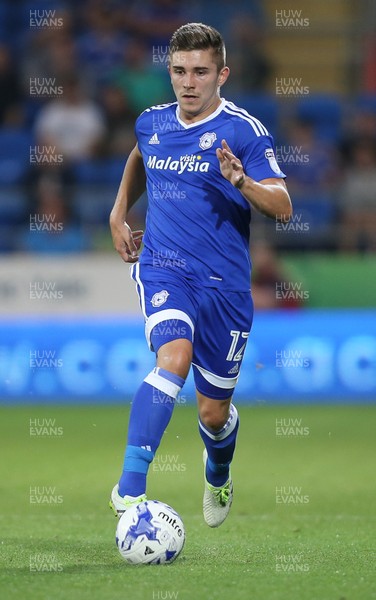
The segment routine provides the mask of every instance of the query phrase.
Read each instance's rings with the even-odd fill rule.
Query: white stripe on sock
[[[165,378],[158,373],[156,368],[145,377],[144,381],[160,391],[173,398],[176,399],[181,389],[181,387]]]
[[[213,440],[219,441],[224,439],[230,435],[235,428],[238,420],[238,413],[236,408],[232,403],[230,406],[230,414],[228,419],[224,426],[221,430],[217,432],[213,432],[213,430],[209,430],[199,419],[199,427]]]

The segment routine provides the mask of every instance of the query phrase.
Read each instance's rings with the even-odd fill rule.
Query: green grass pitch
[[[119,598],[134,600],[214,600],[226,598],[233,600],[368,600],[376,597],[375,562],[375,428],[376,406],[240,406],[241,425],[233,473],[235,496],[230,516],[219,529],[210,529],[204,524],[201,509],[203,485],[202,449],[194,407],[181,405],[176,408],[150,472],[147,496],[170,503],[182,516],[186,530],[186,544],[182,554],[172,565],[133,567],[122,562],[114,543],[116,520],[108,507],[108,497],[121,469],[129,407],[76,407],[38,406],[1,408],[0,412],[1,470],[0,591],[3,599],[51,600],[112,600]]]

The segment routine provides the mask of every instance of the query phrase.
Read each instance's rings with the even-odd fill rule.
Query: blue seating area
[[[81,161],[74,166],[74,174],[78,185],[85,184],[93,185],[96,184],[119,184],[123,173],[126,157],[123,158],[107,159],[87,161]]]
[[[15,225],[21,223],[25,217],[27,209],[27,198],[24,190],[21,186],[7,185],[0,185],[0,223],[4,225]]]
[[[292,229],[286,229],[290,234],[288,236],[287,245],[292,249],[332,249],[336,243],[335,235],[332,230],[333,226],[336,222],[337,208],[336,204],[331,197],[324,195],[313,195],[315,196],[301,198],[294,196],[293,200],[294,208],[294,215],[288,226]]]
[[[257,94],[239,94],[230,99],[238,106],[245,109],[250,114],[258,119],[271,131],[276,135],[278,133],[281,109],[275,97],[269,94],[259,93]]]
[[[27,196],[23,187],[15,185],[8,185],[0,184],[0,252],[9,252],[16,249],[16,233],[18,228],[27,221],[28,217],[27,210],[28,201]]]
[[[233,98],[234,102],[258,118],[275,133],[276,144],[283,120],[292,116],[307,121],[313,125],[317,138],[325,143],[339,144],[343,125],[344,105],[337,97],[322,95],[313,95],[289,102],[276,100],[275,96],[266,94],[244,95]],[[71,169],[73,184],[70,194],[73,202],[73,213],[82,225],[103,226],[107,225],[109,215],[123,171],[126,160],[126,156],[82,161],[73,165]],[[20,224],[25,214],[28,201],[28,191],[22,186],[31,170],[30,149],[36,142],[32,133],[32,126],[27,129],[7,128],[0,129],[0,220],[3,226]],[[336,221],[336,203],[325,193],[319,194],[314,197],[307,196],[293,198],[295,213],[301,215],[301,219],[310,223],[310,234],[304,240],[301,235],[298,241],[291,236],[291,246],[302,244],[314,245],[329,234]],[[366,109],[376,113],[376,99],[373,95],[355,98],[349,108]],[[12,238],[3,229],[1,233],[2,241],[0,251],[6,251],[12,248]]]
[[[81,223],[89,226],[94,225],[108,224],[109,215],[115,199],[118,187],[119,179],[117,185],[113,184],[101,185],[91,183],[87,183],[75,186],[72,195],[73,205],[75,214]]]
[[[308,96],[304,97],[298,101],[296,108],[296,113],[298,118],[308,121],[314,125],[318,137],[322,140],[336,142],[340,137],[342,121],[342,104],[340,100],[334,96],[321,94],[311,94]]]
[[[0,185],[21,184],[30,168],[30,149],[36,143],[30,131],[22,129],[16,129],[6,128],[0,130]]]

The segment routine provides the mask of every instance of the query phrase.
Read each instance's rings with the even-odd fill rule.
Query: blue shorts
[[[242,361],[253,318],[253,304],[250,292],[223,291],[217,288],[201,287],[171,271],[156,267],[146,266],[135,263],[130,271],[136,283],[141,307],[145,320],[145,333],[150,349],[157,353],[159,348],[164,344],[175,339],[185,338],[193,343],[193,356],[192,363],[196,389],[204,395],[211,398],[224,399],[231,397],[238,379]]]

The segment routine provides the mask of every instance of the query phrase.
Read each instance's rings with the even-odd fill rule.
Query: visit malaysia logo
[[[189,172],[208,172],[210,164],[209,162],[203,161],[201,155],[193,155],[182,155],[179,159],[175,159],[171,156],[169,156],[165,159],[157,159],[156,155],[149,156],[147,164],[147,167],[151,169],[176,171],[180,175],[186,171]]]

